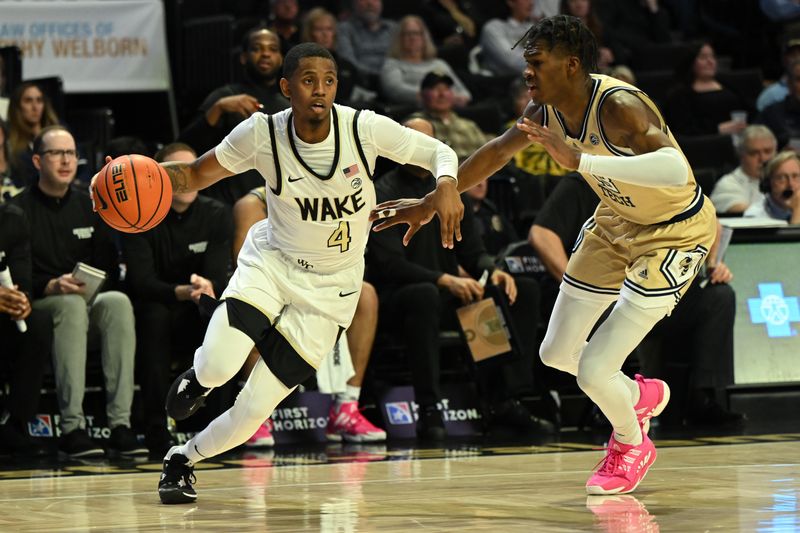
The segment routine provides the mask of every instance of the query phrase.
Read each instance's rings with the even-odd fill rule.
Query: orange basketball
[[[126,233],[137,233],[147,231],[160,223],[169,211],[172,199],[172,187],[170,179],[165,170],[154,159],[141,155],[123,155],[106,164],[98,174],[94,186],[93,194],[97,211],[105,222],[113,228]]]

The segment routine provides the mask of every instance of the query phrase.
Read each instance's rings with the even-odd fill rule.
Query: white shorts
[[[349,327],[356,309],[362,285],[364,269],[363,261],[354,267],[331,274],[321,274],[303,268],[278,249],[271,248],[261,240],[257,246],[251,229],[239,253],[237,268],[221,297],[239,299],[259,309],[293,347],[314,369],[318,369],[322,360],[333,348],[337,338]]]

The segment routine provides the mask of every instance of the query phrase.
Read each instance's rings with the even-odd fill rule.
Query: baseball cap
[[[427,89],[432,87],[439,83],[445,83],[449,86],[453,86],[454,82],[452,77],[446,73],[441,71],[432,71],[427,73],[424,77],[421,82],[421,89]]]

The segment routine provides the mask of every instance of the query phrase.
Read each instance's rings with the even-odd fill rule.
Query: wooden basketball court
[[[201,463],[196,470],[199,499],[195,505],[161,505],[155,490],[161,465],[154,462],[73,462],[62,468],[0,471],[0,531],[154,531],[159,530],[300,532],[305,531],[341,533],[364,531],[515,531],[538,532],[583,531],[643,532],[668,531],[800,531],[800,434],[791,434],[705,438],[681,441],[659,441],[659,458],[634,496],[586,497],[582,485],[602,454],[593,445],[567,442],[541,446],[490,447],[461,446],[450,449],[422,449],[359,445],[308,453],[242,452],[220,460]]]

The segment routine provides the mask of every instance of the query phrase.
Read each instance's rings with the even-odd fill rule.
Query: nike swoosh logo
[[[290,183],[291,183],[304,179],[304,176],[300,176],[302,177],[295,178],[289,177],[287,181]]]
[[[344,293],[340,291],[339,296],[342,297],[346,297],[354,294],[358,292],[359,291],[354,291],[346,293]]]
[[[107,204],[103,198],[97,191],[97,187],[95,185],[93,197],[99,201],[101,210],[105,210],[109,209]]]

